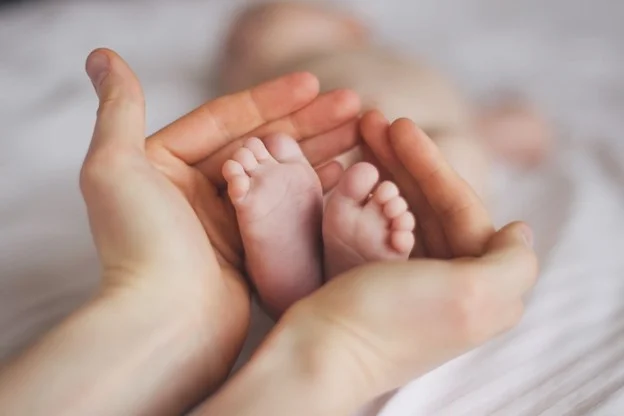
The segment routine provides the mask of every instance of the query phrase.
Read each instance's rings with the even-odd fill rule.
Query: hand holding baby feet
[[[328,201],[323,220],[323,232],[325,259],[325,278],[330,279],[344,272],[368,262],[395,260],[407,260],[414,244],[413,230],[415,226],[414,216],[409,212],[407,203],[399,194],[396,184],[387,181],[378,185],[379,177],[378,169],[368,163],[358,163],[347,170]]]
[[[321,245],[322,190],[318,176],[303,154],[295,140],[287,136],[279,135],[266,139],[266,146],[259,138],[251,138],[223,165],[223,175],[228,184],[228,193],[235,209],[245,251],[247,269],[265,307],[277,317],[292,304],[320,286],[322,281]]]
[[[495,231],[490,215],[483,203],[471,187],[450,165],[432,140],[410,120],[400,119],[391,124],[377,111],[371,111],[363,116],[360,127],[363,138],[370,149],[370,159],[380,166],[397,185],[417,219],[416,242],[413,257],[426,257],[444,259],[481,255],[487,243]]]

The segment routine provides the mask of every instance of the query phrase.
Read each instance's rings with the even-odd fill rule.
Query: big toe
[[[359,203],[364,203],[370,196],[379,179],[379,171],[371,163],[361,162],[350,167],[344,174],[335,190],[335,192],[347,198],[352,199]]]
[[[264,142],[271,155],[278,161],[283,163],[286,162],[294,162],[307,160],[304,155],[299,145],[295,139],[285,134],[277,134],[266,138]]]

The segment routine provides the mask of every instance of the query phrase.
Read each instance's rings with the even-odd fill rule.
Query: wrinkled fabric
[[[539,283],[529,298],[526,318],[516,330],[424,377],[378,403],[369,413],[387,416],[428,415],[615,415],[624,412],[624,101],[624,29],[621,25],[624,3],[618,0],[525,0],[439,0],[399,1],[351,0],[344,3],[356,7],[387,42],[439,66],[472,98],[486,100],[493,94],[518,90],[537,103],[559,129],[557,157],[535,172],[525,173],[496,168],[492,204],[498,224],[525,218],[535,229],[536,247],[544,266]],[[12,6],[0,11],[0,299],[0,360],[9,358],[84,301],[96,286],[98,270],[77,179],[95,116],[96,99],[83,70],[85,56],[96,46],[116,48],[130,63],[143,81],[148,105],[148,130],[155,130],[212,96],[211,78],[216,49],[229,16],[242,1],[222,0],[47,1]],[[269,320],[259,315],[246,352],[261,338]]]

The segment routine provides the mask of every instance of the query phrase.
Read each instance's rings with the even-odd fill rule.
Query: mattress
[[[624,29],[621,25],[624,3],[618,0],[524,0],[435,0],[403,1],[345,0],[388,42],[410,54],[422,57],[446,71],[468,95],[477,100],[505,91],[520,91],[537,104],[559,130],[556,154],[544,166],[526,173],[499,166],[495,169],[493,209],[498,224],[521,218],[533,225],[543,273],[528,300],[527,313],[520,327],[377,401],[366,413],[387,416],[428,415],[624,415],[624,136]],[[236,0],[65,1],[50,0],[0,8],[0,349],[0,360],[9,358],[85,300],[97,285],[97,262],[76,180],[90,137],[97,102],[82,68],[89,50],[102,45],[114,48],[127,58],[143,82],[148,104],[148,130],[153,131],[212,96],[211,68],[227,18],[243,2]],[[251,351],[269,325],[265,316],[255,314],[256,323],[245,352]]]

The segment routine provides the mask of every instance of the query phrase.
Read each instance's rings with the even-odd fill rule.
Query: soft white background
[[[559,129],[559,147],[556,158],[540,170],[529,174],[498,170],[495,212],[499,223],[522,217],[534,226],[543,269],[541,280],[532,296],[525,321],[517,330],[413,383],[388,402],[382,415],[624,415],[624,304],[624,43],[624,3],[620,0],[385,0],[345,1],[364,15],[385,41],[432,62],[451,75],[468,94],[479,99],[504,90],[520,91],[537,102]],[[7,357],[81,303],[97,283],[97,266],[77,185],[78,170],[90,137],[96,102],[83,68],[84,58],[96,46],[116,48],[131,63],[144,83],[148,105],[148,127],[151,132],[212,96],[210,80],[214,54],[228,16],[242,2],[234,0],[69,1],[49,0],[0,12],[0,359]]]

